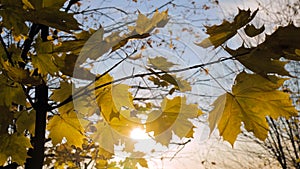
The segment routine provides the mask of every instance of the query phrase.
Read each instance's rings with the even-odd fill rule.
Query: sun
[[[146,139],[150,138],[146,132],[146,130],[144,129],[138,128],[134,128],[131,132],[130,134],[130,138],[135,139]]]

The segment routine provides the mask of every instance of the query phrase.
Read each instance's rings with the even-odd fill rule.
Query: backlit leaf
[[[59,112],[62,113],[68,113],[74,111],[80,116],[82,116],[84,117],[93,115],[97,110],[97,104],[93,98],[94,97],[90,97],[90,95],[86,94],[85,97],[80,97],[66,104],[65,104],[58,108]],[[73,93],[75,93],[80,90],[82,90],[82,88],[74,88],[72,87],[72,83],[65,82],[61,82],[60,84],[60,88],[53,90],[53,94],[51,95],[50,99],[55,101],[58,102],[62,102],[66,100],[67,98],[71,97]]]
[[[195,104],[186,104],[186,97],[176,97],[172,99],[164,99],[161,105],[161,110],[153,110],[149,115],[147,119],[146,126],[146,131],[149,132],[154,131],[155,140],[166,146],[168,146],[172,137],[172,132],[181,138],[186,137],[192,137],[190,130],[194,127],[190,120],[197,117],[202,114]]]
[[[108,121],[115,117],[118,117],[119,113],[120,112],[122,108],[127,109],[134,109],[133,102],[133,98],[131,94],[128,90],[129,90],[129,86],[124,84],[118,84],[114,85],[108,84],[107,85],[95,90],[96,100],[101,111],[103,117]],[[111,82],[113,81],[113,78],[108,74],[105,75],[95,82],[95,86],[96,88]]]
[[[136,26],[134,27],[129,27],[129,28],[133,33],[143,35],[141,34],[149,33],[157,27],[157,28],[164,27],[167,23],[169,19],[168,16],[168,11],[164,11],[160,13],[161,12],[156,11],[151,19],[149,19],[143,14],[139,13],[138,18],[136,22]]]
[[[275,76],[268,76],[269,81],[267,79],[255,74],[247,74],[243,72],[237,76],[235,85],[232,88],[232,93],[227,93],[219,97],[214,104],[215,108],[210,113],[209,120],[211,131],[217,124],[221,136],[233,145],[238,135],[241,131],[240,128],[243,123],[247,131],[253,132],[256,137],[262,140],[265,140],[268,134],[269,127],[265,116],[269,116],[275,119],[281,116],[288,118],[297,114],[297,113],[288,94],[277,90],[283,83],[286,79],[279,78]]]
[[[15,34],[20,34],[27,35],[28,28],[25,23],[27,21],[38,24],[42,24],[51,27],[68,32],[71,32],[71,30],[79,30],[79,24],[73,16],[73,14],[57,10],[59,9],[58,5],[62,4],[61,0],[57,3],[48,4],[52,6],[42,8],[42,1],[14,0],[0,2],[3,7],[0,13],[3,19],[4,26],[9,29],[13,29]],[[25,6],[25,8],[22,7]]]
[[[281,61],[275,58],[278,56],[268,48],[264,49],[259,48],[261,47],[253,48],[246,48],[242,46],[242,47],[239,48],[235,50],[232,50],[228,48],[224,49],[233,56],[238,56],[235,58],[247,68],[256,73],[264,77],[266,77],[267,74],[272,73],[276,73],[280,75],[289,75],[289,71],[288,73],[284,68],[287,62]]]
[[[67,144],[76,146],[77,147],[81,147],[83,142],[84,137],[85,139],[83,127],[81,125],[76,113],[72,111],[68,113],[63,113],[59,115],[54,115],[50,121],[49,122],[47,128],[49,130],[50,134],[49,133],[49,138],[51,138],[53,144],[55,145],[59,143],[61,143],[63,138],[66,138],[67,142]],[[61,132],[63,131],[68,131],[66,132]]]
[[[120,143],[125,143],[125,148],[127,150],[128,150],[132,151],[133,149],[133,146],[135,142],[131,139],[129,137],[132,130],[136,128],[142,128],[143,125],[139,122],[138,122],[137,118],[131,117],[126,117],[120,114],[119,118],[115,118],[110,121],[98,121],[96,125],[95,126],[98,130],[94,133],[93,133],[92,137],[94,141],[99,143],[100,147],[101,147],[107,151],[112,152],[114,152],[114,145],[118,145]],[[127,146],[132,147],[131,149],[126,148]]]
[[[126,157],[126,158],[122,163],[121,161],[121,165],[125,168],[123,169],[139,169],[138,164],[145,168],[148,168],[148,166],[147,162],[145,158],[140,158],[145,154],[141,152],[133,152],[131,156],[130,157]]]
[[[209,37],[205,39],[201,42],[196,44],[204,48],[207,48],[211,46],[217,47],[221,45],[229,39],[233,37],[237,32],[237,30],[241,28],[251,21],[255,16],[258,10],[255,11],[251,14],[250,8],[248,11],[239,9],[239,13],[235,17],[233,22],[229,22],[225,20],[224,20],[222,24],[218,25],[208,26],[206,26],[206,33],[210,35]]]
[[[63,74],[68,76],[73,77],[73,76],[80,79],[91,80],[95,79],[95,75],[93,74],[88,70],[84,68],[78,66],[75,68],[78,56],[79,55],[71,54],[64,54],[61,56],[54,56],[55,63],[57,67]]]
[[[296,50],[300,48],[300,41],[298,37],[300,36],[300,28],[296,27],[293,25],[289,25],[285,27],[280,27],[272,34],[267,36],[265,41],[256,47],[250,48],[246,48],[243,46],[235,50],[228,48],[224,49],[233,56],[239,61],[247,68],[256,73],[266,77],[267,74],[272,73],[276,73],[280,75],[289,75],[289,73],[285,70],[284,65],[285,67],[286,62],[279,59],[284,56],[287,59],[299,61],[300,57],[297,55]]]
[[[165,71],[169,71],[170,68],[175,65],[177,65],[172,62],[168,61],[167,60],[166,58],[161,56],[158,56],[154,58],[149,58],[148,61],[149,66],[152,68]]]
[[[247,36],[252,37],[256,36],[262,33],[265,29],[264,25],[259,28],[257,28],[253,25],[252,24],[248,24],[244,29],[245,32]]]
[[[23,5],[22,1],[18,0],[11,0],[9,1],[1,1],[2,9],[1,11],[0,9],[0,14],[2,18],[2,22],[3,26],[9,29],[13,29],[13,33],[16,35],[17,35],[21,34],[26,35],[28,31],[28,28],[25,23],[26,19],[23,17],[25,14],[25,10],[23,9]],[[17,9],[19,10],[14,10]]]

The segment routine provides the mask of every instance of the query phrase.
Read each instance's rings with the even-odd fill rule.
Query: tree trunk
[[[36,101],[34,107],[36,111],[35,133],[35,135],[33,139],[32,140],[33,148],[30,154],[32,158],[29,158],[26,160],[25,169],[42,169],[44,160],[44,150],[45,138],[46,122],[46,118],[48,106],[48,88],[46,84],[45,83],[36,87],[35,92]]]

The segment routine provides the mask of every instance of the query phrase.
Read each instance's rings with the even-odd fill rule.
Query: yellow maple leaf
[[[268,79],[256,74],[249,74],[242,72],[237,76],[235,84],[232,89],[232,93],[226,93],[219,97],[214,103],[214,109],[209,113],[209,119],[211,132],[217,124],[221,136],[233,145],[238,135],[241,131],[240,128],[243,122],[246,130],[254,133],[256,137],[262,140],[265,140],[267,136],[269,128],[268,124],[265,118],[269,116],[275,119],[281,116],[288,118],[297,114],[297,113],[288,94],[281,91],[277,90],[283,83],[286,79],[281,78],[274,76],[268,76]]]
[[[131,156],[130,157],[126,157],[126,159],[125,160],[121,162],[121,165],[126,169],[139,169],[138,164],[142,166],[144,168],[148,168],[148,164],[146,159],[141,157],[145,156],[146,155],[142,152],[132,152]]]
[[[162,27],[166,25],[169,19],[168,16],[168,10],[161,12],[156,11],[151,19],[147,18],[148,17],[143,14],[139,13],[138,18],[136,22],[136,26],[135,27],[131,26],[129,26],[129,28],[132,32],[133,35],[134,33],[142,35],[142,34],[149,33],[156,28]]]
[[[104,75],[100,79],[95,82],[95,86],[92,87],[95,88],[99,88],[95,90],[96,100],[101,111],[103,117],[108,121],[112,120],[113,117],[118,117],[119,113],[122,109],[134,109],[133,102],[133,98],[132,94],[127,90],[129,90],[129,86],[124,84],[119,84],[113,85],[108,83],[113,82],[113,78],[108,74]]]
[[[130,117],[126,117],[120,114],[119,118],[115,118],[110,121],[98,121],[96,125],[95,126],[97,130],[92,136],[93,140],[99,143],[100,147],[110,152],[114,152],[114,145],[116,145],[120,143],[124,143],[125,145],[125,149],[128,151],[132,151],[134,147],[132,146],[136,142],[129,137],[132,130],[136,128],[142,128],[142,123],[140,122],[135,118]],[[129,150],[128,147],[132,147]]]
[[[186,137],[192,137],[191,130],[194,127],[190,120],[197,117],[203,113],[198,109],[196,105],[192,104],[186,104],[186,97],[174,97],[173,99],[169,99],[165,98],[161,104],[161,110],[153,110],[149,115],[146,124],[146,131],[149,132],[154,131],[155,140],[167,146],[169,144],[172,137],[172,132],[181,138]]]
[[[87,95],[82,96],[71,101],[69,103],[65,104],[58,108],[59,112],[62,113],[67,113],[72,111],[76,111],[77,115],[81,117],[84,117],[93,115],[97,110],[97,105],[93,97],[92,96],[91,98],[89,94],[85,94]],[[62,81],[60,84],[60,88],[53,90],[53,94],[50,97],[50,99],[55,101],[58,102],[62,102],[66,100],[68,98],[72,96],[72,94],[77,92],[78,91],[82,89],[83,88],[74,88],[74,92],[73,93],[73,88],[72,83],[64,82]]]
[[[53,116],[51,120],[49,122],[47,127],[47,131],[48,129],[50,133],[48,138],[51,138],[53,144],[55,145],[59,143],[61,143],[63,138],[66,138],[67,142],[67,144],[76,146],[77,147],[81,147],[84,139],[85,138],[84,134],[84,130],[82,126],[81,125],[76,113],[72,111],[67,113],[61,113],[63,114]],[[68,131],[66,132],[61,132],[63,131]]]

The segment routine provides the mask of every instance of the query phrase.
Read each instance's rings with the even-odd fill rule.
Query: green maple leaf
[[[231,23],[225,20],[222,24],[218,25],[208,26],[206,26],[206,33],[210,35],[210,36],[199,43],[196,44],[204,48],[207,48],[211,46],[217,47],[221,45],[229,39],[236,35],[238,29],[242,28],[244,26],[252,20],[255,16],[258,11],[259,10],[254,11],[252,15],[250,9],[246,11],[247,10],[243,10],[239,9],[239,13],[235,17],[233,22]]]
[[[56,115],[52,117],[47,126],[47,130],[49,130],[50,134],[49,133],[49,138],[51,138],[53,144],[55,145],[59,143],[61,143],[63,138],[66,138],[67,142],[67,144],[76,146],[77,147],[81,147],[83,142],[84,137],[85,138],[84,134],[84,130],[78,118],[76,113],[72,111],[72,112],[60,114],[61,115]]]
[[[192,130],[194,126],[193,125],[190,120],[197,117],[203,113],[198,109],[196,105],[192,104],[186,104],[186,97],[176,97],[170,100],[165,98],[161,104],[161,110],[153,110],[149,115],[146,124],[146,131],[149,132],[154,131],[155,140],[167,146],[172,138],[172,132],[181,138],[185,137],[190,138],[194,136]]]
[[[241,131],[240,129],[242,122],[243,122],[247,131],[253,132],[256,137],[262,140],[265,140],[268,134],[269,127],[265,116],[269,116],[275,119],[282,116],[288,119],[289,117],[297,115],[297,112],[292,104],[289,94],[277,90],[283,83],[286,79],[275,77],[277,76],[268,76],[268,80],[256,74],[249,74],[242,72],[237,76],[235,85],[232,88],[232,93],[227,93],[219,97],[214,103],[214,109],[210,113],[209,120],[211,132],[217,124],[221,136],[233,145],[238,135]]]
[[[27,153],[27,149],[30,148],[32,148],[29,138],[25,137],[24,134],[15,133],[11,135],[7,134],[3,135],[0,135],[0,165],[2,166],[7,161],[8,157],[11,157],[12,158],[12,162],[15,162],[19,164],[19,165],[23,165],[28,157]]]

